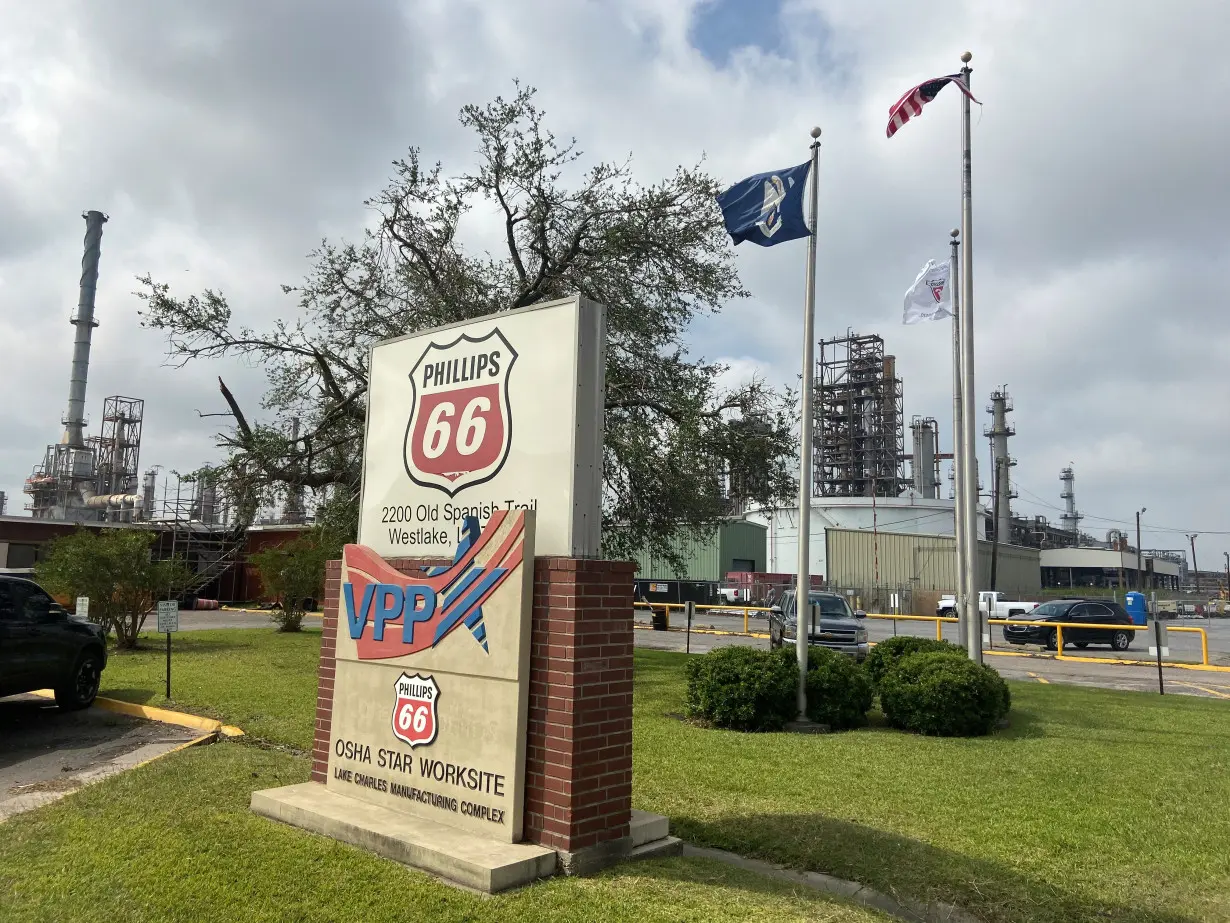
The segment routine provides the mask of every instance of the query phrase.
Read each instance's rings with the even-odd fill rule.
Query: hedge
[[[900,729],[941,736],[976,736],[988,734],[1007,713],[1010,706],[1010,695],[1005,682],[993,668],[971,662],[964,655],[947,652],[922,652],[901,657],[883,676],[879,688],[881,707],[890,724]]]
[[[717,727],[745,731],[777,731],[796,716],[796,699],[798,672],[794,649],[760,650],[748,647],[732,646],[712,650],[704,655],[690,659],[686,665],[687,679],[686,708],[689,715],[707,721]]]
[[[807,699],[807,716],[810,720],[828,725],[833,731],[859,727],[867,724],[867,713],[872,705],[874,692],[870,679],[848,656],[822,647],[810,647],[809,652],[809,670],[806,683]]]
[[[946,641],[910,636],[896,636],[873,645],[864,664],[874,686],[878,689],[886,673],[902,658],[915,653],[930,652],[943,652],[967,656],[963,648]]]

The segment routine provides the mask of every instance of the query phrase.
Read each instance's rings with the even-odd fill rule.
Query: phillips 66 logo
[[[429,343],[410,373],[413,397],[404,445],[404,458],[407,474],[418,485],[440,489],[451,498],[464,488],[487,482],[499,472],[507,457],[511,443],[512,427],[508,390],[509,376],[517,355],[498,327],[479,339],[463,334],[448,344]]]
[[[432,676],[408,675],[403,672],[395,683],[396,695],[392,719],[392,728],[395,736],[411,747],[428,745],[434,742],[438,731],[437,710],[436,706],[439,696],[439,687]]]

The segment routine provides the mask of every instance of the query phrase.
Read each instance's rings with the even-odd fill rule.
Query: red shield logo
[[[935,301],[939,303],[942,299],[944,284],[942,281],[941,283],[933,285],[931,287]]]
[[[518,355],[498,328],[478,339],[463,334],[448,344],[429,343],[411,371],[413,400],[404,443],[404,458],[407,474],[417,484],[440,489],[451,498],[464,488],[487,482],[501,470],[511,446],[512,423],[508,393],[509,376]]]
[[[393,733],[397,738],[411,747],[429,745],[435,741],[438,730],[437,709],[436,705],[439,697],[439,687],[432,676],[410,675],[403,672],[395,683],[396,695],[392,718]]]

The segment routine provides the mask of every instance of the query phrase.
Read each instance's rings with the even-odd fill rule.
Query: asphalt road
[[[1056,659],[1036,645],[1013,646],[1002,642],[1002,626],[992,626],[998,630],[984,659],[1005,677],[1042,683],[1056,682],[1135,691],[1157,692],[1159,687],[1156,665],[1138,666],[1121,662],[1099,663]],[[637,612],[636,646],[644,648],[679,651],[702,653],[717,647],[743,643],[767,649],[768,639],[709,633],[705,629],[720,631],[743,631],[743,614],[727,616],[706,611],[694,621],[690,642],[674,609],[669,632],[650,631],[648,616]],[[1183,694],[1230,700],[1230,673],[1189,670],[1168,666],[1162,670],[1162,684],[1167,694]],[[1210,626],[1204,620],[1173,623],[1199,625],[1209,630],[1210,662],[1230,665],[1230,620],[1213,620]],[[1108,660],[1148,660],[1148,638],[1138,633],[1129,651],[1119,656],[1108,647],[1068,648],[1067,655],[1104,657]],[[1169,634],[1170,660],[1198,663],[1200,659],[1199,635],[1178,632]],[[893,636],[893,620],[866,619],[869,637],[874,642]],[[897,633],[934,637],[934,622],[909,622],[897,621]],[[767,633],[767,622],[749,618],[749,631]],[[955,624],[944,624],[944,639],[956,642]]]
[[[1006,677],[1039,682],[1061,682],[1118,689],[1156,692],[1158,687],[1156,667],[1113,663],[1089,663],[1067,660],[1059,661],[1036,645],[1014,646],[1002,641],[1002,626],[992,626],[996,629],[986,659]],[[1167,692],[1230,699],[1230,673],[1191,671],[1178,668],[1164,668],[1163,679]],[[180,630],[188,631],[217,628],[266,628],[272,624],[267,614],[260,611],[224,611],[180,612]],[[1209,636],[1210,662],[1230,666],[1230,619],[1176,621],[1168,624],[1206,627]],[[636,610],[636,622],[644,627],[636,632],[637,647],[683,651],[689,646],[684,631],[656,632],[648,630],[649,618],[645,610]],[[864,621],[872,641],[885,640],[895,633],[934,637],[934,622],[868,619]],[[1149,638],[1139,632],[1128,652],[1118,655],[1107,646],[1067,650],[1068,655],[1088,655],[1111,660],[1148,660]],[[690,651],[703,652],[719,646],[746,644],[767,647],[767,640],[697,631],[691,635]],[[1198,634],[1173,632],[1169,634],[1170,660],[1198,663],[1201,655]],[[720,631],[743,632],[743,614],[726,614],[705,610],[695,619],[693,628]],[[767,634],[767,620],[752,613],[748,630]],[[956,624],[944,623],[944,639],[956,642]],[[304,621],[305,626],[320,627],[320,614],[309,614]],[[672,610],[671,628],[682,627],[680,610]]]
[[[116,714],[96,708],[72,712],[61,711],[49,699],[28,695],[0,699],[0,821],[14,814],[48,803],[86,784],[146,761],[197,736],[192,730]]]

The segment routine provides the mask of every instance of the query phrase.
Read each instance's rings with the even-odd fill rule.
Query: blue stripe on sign
[[[484,572],[484,568],[480,566],[474,566],[465,573],[463,579],[458,583],[454,583],[453,588],[446,596],[443,604],[443,608],[448,609],[455,600],[469,588]]]
[[[432,642],[433,646],[452,629],[459,620],[470,614],[470,611],[494,583],[507,573],[507,569],[497,568],[485,576],[465,597],[463,601],[454,608],[452,613],[438,625]]]

